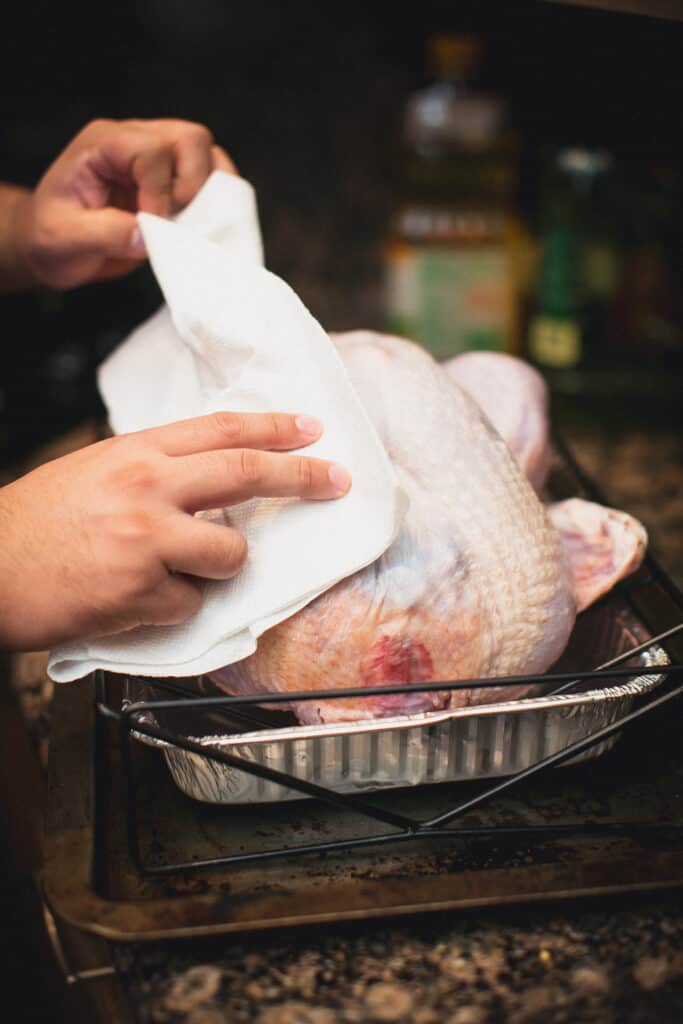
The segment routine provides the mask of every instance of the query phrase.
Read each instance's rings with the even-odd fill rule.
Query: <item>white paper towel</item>
[[[238,412],[287,411],[312,415],[324,422],[324,435],[305,451],[340,463],[351,471],[354,486],[342,500],[325,502],[259,498],[218,514],[242,531],[250,543],[246,568],[231,581],[206,582],[203,606],[190,622],[175,627],[143,627],[104,639],[62,645],[51,653],[48,673],[57,681],[70,681],[98,668],[154,676],[205,673],[253,654],[258,637],[340,580],[377,559],[395,538],[408,501],[399,487],[392,466],[328,336],[285,282],[261,267],[262,254],[253,190],[244,180],[215,171],[191,205],[173,222],[142,213],[138,217],[152,266],[168,304],[143,325],[100,367],[99,382],[114,431],[120,433],[225,409]]]

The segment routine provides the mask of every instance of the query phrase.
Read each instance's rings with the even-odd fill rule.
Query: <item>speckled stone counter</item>
[[[356,1024],[363,1022],[413,1022],[417,1024],[571,1024],[578,1021],[600,1024],[678,1024],[683,1018],[683,920],[680,899],[585,906],[524,908],[512,911],[480,911],[397,924],[257,937],[247,942],[220,942],[119,948],[115,957],[140,1021],[194,1024],[255,1021],[261,1024]]]
[[[433,916],[399,922],[257,935],[251,938],[113,947],[112,952],[135,1020],[186,1024],[255,1021],[259,1024],[348,1024],[391,1021],[421,1024],[481,1024],[507,1021],[517,1024],[572,1024],[579,1021],[600,1024],[679,1024],[683,1016],[683,897],[673,894]],[[623,429],[601,431],[569,429],[573,449],[586,470],[599,482],[612,503],[638,515],[649,529],[652,549],[678,584],[683,584],[683,444],[676,432]],[[17,658],[13,681],[43,757],[48,744],[51,685],[44,675],[45,655],[35,654]],[[87,425],[62,445],[62,449],[90,441],[95,428]]]

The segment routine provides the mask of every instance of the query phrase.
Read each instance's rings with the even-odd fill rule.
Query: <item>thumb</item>
[[[120,260],[143,259],[146,255],[146,250],[136,217],[133,213],[108,207],[94,210],[83,210],[73,219],[69,233],[73,249],[92,255],[97,254],[110,259]]]

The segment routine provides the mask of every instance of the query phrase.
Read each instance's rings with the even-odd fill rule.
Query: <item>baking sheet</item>
[[[113,940],[142,941],[307,924],[368,919],[430,911],[668,887],[683,884],[683,763],[680,757],[680,713],[670,704],[625,730],[623,739],[607,757],[559,772],[544,772],[465,816],[448,837],[235,864],[173,870],[176,863],[367,836],[385,828],[350,809],[347,813],[314,800],[258,805],[210,805],[186,798],[172,781],[159,752],[132,743],[132,772],[137,782],[136,813],[143,861],[161,874],[141,874],[130,858],[127,827],[129,794],[121,761],[121,736],[117,724],[103,721],[94,711],[92,678],[57,689],[54,702],[46,840],[45,891],[53,912],[73,925]],[[481,791],[481,783],[463,782],[388,791],[372,796],[373,803],[425,819]],[[494,828],[496,833],[474,839],[461,829]],[[529,834],[528,829],[549,826],[550,834]],[[615,832],[592,831],[615,822]],[[120,701],[120,692],[112,685],[111,700]]]
[[[352,809],[345,812],[316,800],[281,801],[270,804],[208,804],[189,798],[175,785],[159,752],[132,742],[130,772],[136,783],[135,809],[141,856],[150,871],[142,873],[131,859],[128,824],[131,807],[119,726],[96,713],[92,677],[56,690],[52,713],[44,879],[46,898],[60,919],[110,940],[141,941],[367,919],[424,912],[664,888],[683,885],[683,763],[680,752],[680,698],[654,710],[624,730],[621,740],[606,756],[559,771],[543,771],[470,811],[440,838],[301,855],[180,870],[173,865],[229,856],[287,850],[307,844],[372,835],[385,828]],[[649,555],[641,571],[596,608],[627,602],[643,628],[652,636],[682,621],[683,597]],[[387,790],[372,795],[372,803],[425,820],[482,793],[482,782],[465,781]],[[597,501],[605,499],[563,466],[552,490],[556,499],[578,492]],[[666,642],[673,661],[683,660],[680,638]],[[109,691],[115,707],[123,699],[121,680],[113,680]],[[495,829],[475,840],[467,829]],[[565,667],[582,670],[596,666],[585,662]],[[662,682],[662,693],[671,692],[671,683]]]

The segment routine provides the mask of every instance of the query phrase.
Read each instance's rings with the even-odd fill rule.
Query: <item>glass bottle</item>
[[[472,81],[482,53],[480,41],[475,37],[439,36],[432,41],[431,50],[435,81],[409,98],[404,111],[400,199],[393,216],[386,248],[387,328],[419,341],[440,360],[470,349],[518,350],[519,294],[524,265],[524,230],[513,209],[516,180],[516,142],[509,128],[504,99],[478,91]]]
[[[530,321],[528,339],[528,355],[538,366],[553,371],[575,371],[599,366],[607,357],[608,324],[610,308],[619,282],[619,259],[618,244],[614,233],[609,195],[612,158],[603,150],[568,148],[562,150],[554,157],[545,181],[541,231],[542,243],[535,312]]]

